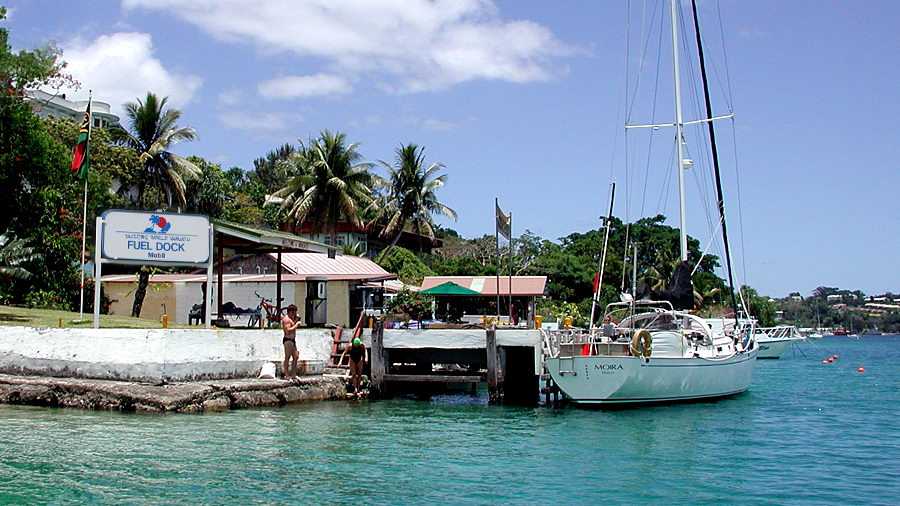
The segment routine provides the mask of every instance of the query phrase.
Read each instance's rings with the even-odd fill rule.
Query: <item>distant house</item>
[[[72,101],[67,99],[65,94],[56,95],[37,90],[28,90],[25,95],[35,114],[42,118],[53,117],[70,119],[77,123],[81,122],[88,104],[87,100]],[[110,104],[97,100],[91,101],[93,125],[94,128],[107,128],[119,124],[119,117],[111,112]]]
[[[842,296],[844,295],[836,294],[831,294],[833,295],[828,295],[826,298],[828,302],[842,301],[844,297]]]

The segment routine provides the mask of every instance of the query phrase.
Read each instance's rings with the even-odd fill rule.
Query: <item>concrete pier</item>
[[[465,329],[417,330],[385,330],[381,322],[377,322],[371,335],[372,394],[387,395],[394,393],[439,391],[451,385],[466,386],[474,391],[478,383],[486,382],[491,402],[510,401],[528,403],[537,402],[539,386],[538,382],[541,360],[541,338],[538,330]]]

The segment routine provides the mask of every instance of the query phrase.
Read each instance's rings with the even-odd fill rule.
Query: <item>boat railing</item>
[[[757,333],[764,334],[771,338],[796,338],[798,339],[802,337],[796,327],[792,325],[780,325],[782,326],[768,327],[761,327],[756,329]]]

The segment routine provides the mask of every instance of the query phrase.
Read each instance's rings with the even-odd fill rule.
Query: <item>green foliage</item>
[[[128,121],[128,130],[120,128],[113,131],[114,138],[138,154],[142,166],[134,178],[134,189],[136,193],[136,204],[149,207],[173,207],[184,208],[186,204],[186,182],[200,177],[201,173],[200,169],[188,160],[170,151],[171,146],[179,142],[195,140],[197,131],[189,127],[181,127],[176,124],[182,115],[179,110],[167,107],[168,97],[159,98],[153,92],[148,92],[145,98],[125,104],[125,110]]]
[[[233,206],[236,190],[232,182],[221,169],[219,165],[207,161],[197,156],[191,156],[186,159],[200,170],[199,178],[186,182],[186,211],[207,215],[212,218],[223,218],[227,210]]]
[[[26,89],[44,88],[59,89],[65,86],[72,87],[78,84],[70,75],[64,73],[65,63],[60,59],[62,52],[52,44],[31,50],[21,50],[17,53],[13,52],[9,44],[9,33],[7,29],[0,27],[0,89],[4,90],[4,95],[21,97]],[[0,6],[0,20],[6,19],[7,11],[5,7]]]
[[[545,299],[539,302],[537,306],[537,314],[554,319],[562,323],[566,317],[571,317],[575,326],[586,326],[588,318],[585,315],[580,305],[572,302],[556,301]]]
[[[438,172],[445,167],[440,163],[432,163],[426,166],[423,148],[413,143],[397,147],[395,160],[392,165],[384,161],[379,162],[389,175],[386,180],[377,180],[385,192],[381,195],[376,220],[383,222],[382,237],[392,238],[391,246],[396,245],[408,223],[416,233],[423,233],[433,240],[435,236],[433,216],[442,215],[457,220],[457,213],[438,199],[437,192],[446,182],[447,176]]]
[[[361,215],[362,209],[373,204],[372,189],[373,177],[369,170],[371,164],[362,161],[356,143],[347,143],[345,134],[325,131],[307,145],[302,145],[285,163],[290,165],[290,173],[294,174],[283,187],[273,195],[284,200],[281,206],[288,217],[298,224],[308,222],[327,229],[334,239],[336,225],[340,220],[362,227]]]
[[[412,252],[404,248],[396,247],[385,249],[374,261],[389,272],[397,274],[402,282],[410,284],[420,285],[424,277],[434,275],[434,272],[426,265]]]
[[[25,298],[25,303],[27,307],[41,309],[67,310],[69,306],[63,299],[61,295],[55,291],[43,290],[38,289],[38,290],[29,291]]]
[[[16,239],[0,234],[0,279],[6,282],[10,279],[15,279],[26,280],[32,276],[31,272],[24,267],[28,262],[37,258],[34,248],[27,246],[26,242],[20,239]]]
[[[410,290],[402,289],[396,296],[392,298],[388,305],[388,311],[392,313],[407,315],[413,320],[422,320],[430,317],[432,304],[432,298]]]
[[[253,162],[254,169],[252,173],[251,178],[263,188],[265,193],[272,194],[284,187],[289,179],[297,174],[294,164],[286,163],[298,150],[294,145],[286,143],[270,151],[263,157],[257,158]]]
[[[775,325],[775,316],[777,309],[774,303],[770,302],[768,297],[760,296],[752,287],[742,286],[741,290],[744,300],[749,307],[750,312],[752,316],[756,317],[760,326],[767,327]]]

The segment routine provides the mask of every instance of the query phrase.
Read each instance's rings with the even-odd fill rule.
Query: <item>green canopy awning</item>
[[[467,288],[453,282],[449,281],[433,287],[419,292],[421,294],[436,296],[481,296],[480,292]]]

